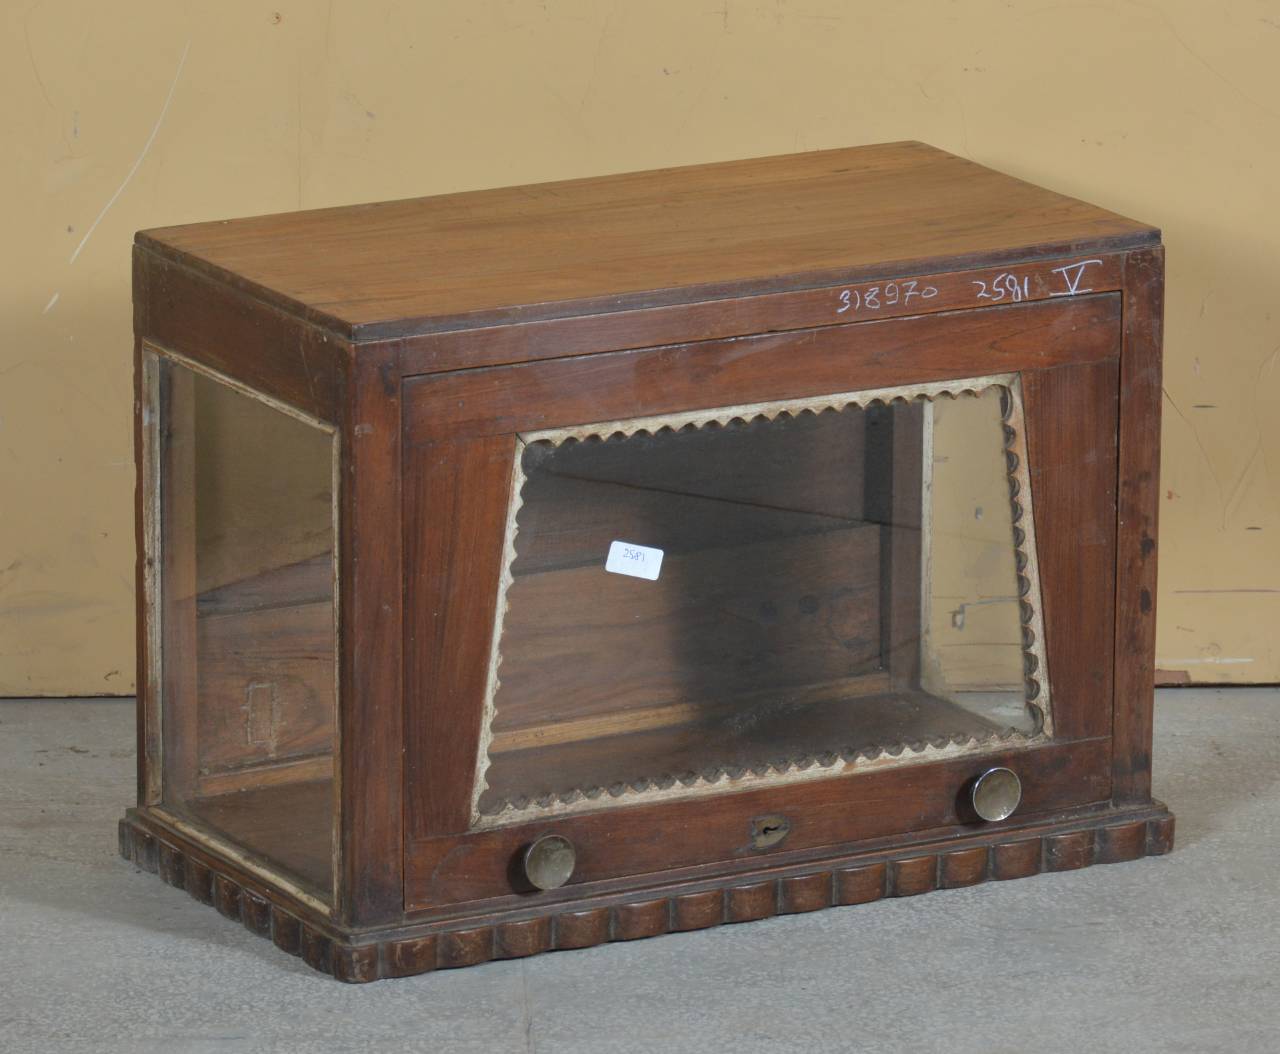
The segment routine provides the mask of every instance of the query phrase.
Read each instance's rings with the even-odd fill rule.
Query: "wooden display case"
[[[146,231],[135,243],[138,494],[139,800],[121,823],[121,853],[335,977],[355,982],[1128,859],[1171,848],[1174,820],[1150,795],[1162,263],[1158,231],[917,143],[901,143]]]

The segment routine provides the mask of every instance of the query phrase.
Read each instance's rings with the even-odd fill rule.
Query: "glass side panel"
[[[610,426],[607,434],[523,436],[519,492],[508,547],[509,563],[476,797],[479,824],[508,823],[545,811],[561,812],[825,775],[874,761],[881,765],[1005,747],[1047,735],[1048,699],[1039,682],[1034,570],[1014,381],[1006,383],[970,382],[971,391],[904,390],[861,404],[849,396],[749,417],[714,411],[682,422]]]
[[[334,547],[334,437],[331,431],[208,376],[161,358],[152,361],[159,409],[159,474],[162,779],[163,804],[168,810],[236,844],[244,852],[327,900],[332,889],[336,663]]]
[[[1005,449],[1007,437],[996,416],[1001,391],[990,387],[981,396],[938,400],[930,404],[926,427],[924,517],[926,532],[921,686],[931,694],[952,701],[999,724],[1030,733],[1038,710],[1027,706],[1029,692],[1036,699],[1040,684],[1033,675],[1036,655],[1027,651],[1033,632],[1030,607],[1025,631],[1020,607],[1031,586],[1026,567],[1029,556],[1021,523],[1026,514],[1015,490],[1021,485],[1003,462],[1016,454]]]

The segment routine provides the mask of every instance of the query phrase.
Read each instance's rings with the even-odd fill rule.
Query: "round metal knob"
[[[537,839],[528,846],[523,857],[523,867],[527,880],[536,888],[542,890],[556,889],[564,885],[572,875],[576,862],[576,854],[572,843],[560,835],[546,835]]]
[[[993,767],[980,775],[972,786],[971,800],[974,811],[984,820],[993,822],[1005,820],[1016,810],[1021,800],[1022,787],[1019,777],[1010,769],[1003,767]]]

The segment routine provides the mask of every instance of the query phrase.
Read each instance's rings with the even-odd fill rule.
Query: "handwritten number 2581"
[[[989,283],[983,280],[973,280],[972,284],[978,287],[977,299],[987,299],[998,302],[1008,298],[1013,302],[1020,302],[1029,298],[1029,278],[1025,276],[1021,278],[1009,273],[1000,273]]]

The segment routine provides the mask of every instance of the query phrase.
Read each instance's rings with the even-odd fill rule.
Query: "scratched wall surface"
[[[137,227],[913,137],[1162,226],[1170,250],[1159,665],[1201,682],[1280,680],[1280,240],[1275,179],[1280,157],[1280,3],[1255,0],[1098,0],[1051,3],[824,0],[657,0],[644,4],[556,0],[297,3],[10,0],[1,9],[0,80],[5,137],[0,183],[4,333],[0,343],[0,694],[127,693],[133,688],[129,241]]]

